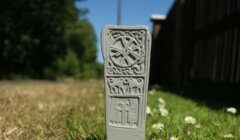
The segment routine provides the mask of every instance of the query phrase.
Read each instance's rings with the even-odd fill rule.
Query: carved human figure
[[[123,82],[124,92],[125,95],[129,95],[131,91],[131,86],[130,85],[131,79],[129,78],[124,78]]]
[[[135,126],[137,125],[138,117],[137,118],[138,114],[138,103],[137,99],[129,99],[129,106],[127,106],[128,114],[127,118],[127,122],[128,122],[130,126]]]
[[[113,124],[117,124],[118,125],[122,124],[123,114],[122,116],[123,112],[123,103],[117,101],[117,99],[113,100],[113,102],[111,112],[110,119]]]

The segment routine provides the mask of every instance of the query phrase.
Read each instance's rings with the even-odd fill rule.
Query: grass
[[[219,110],[212,110],[204,105],[195,103],[194,101],[183,98],[172,94],[167,92],[160,91],[156,91],[153,95],[148,95],[148,103],[151,109],[159,110],[159,104],[158,99],[159,97],[165,100],[166,104],[165,108],[169,111],[169,115],[165,117],[161,116],[160,112],[153,113],[153,115],[147,115],[147,134],[148,138],[154,136],[153,130],[151,129],[151,125],[159,122],[164,124],[164,128],[160,133],[160,135],[153,137],[156,138],[168,139],[172,136],[179,137],[179,139],[185,139],[190,140],[194,139],[199,140],[216,140],[231,139],[240,140],[240,117],[226,112],[226,107]],[[196,124],[186,124],[183,119],[187,116],[193,116],[196,120]],[[227,138],[228,135],[232,135],[234,138]]]
[[[0,139],[4,139],[8,140],[15,139],[23,140],[30,139],[38,140],[47,139],[53,140],[66,139],[85,139],[92,140],[105,139],[104,97],[103,90],[103,82],[98,80],[90,80],[88,81],[60,82],[36,81],[0,82]],[[151,109],[156,111],[151,115],[147,115],[146,130],[146,139],[168,139],[172,136],[180,137],[178,138],[190,140],[195,139],[203,140],[201,139],[217,140],[226,139],[223,135],[231,134],[235,137],[230,139],[240,139],[240,117],[225,112],[225,109],[219,110],[212,110],[205,106],[169,93],[161,91],[155,91],[150,95],[148,97],[148,104]],[[158,99],[159,97],[163,98],[166,103],[165,107],[169,112],[168,116],[162,117],[158,110]],[[164,123],[164,128],[159,134],[152,129],[152,125],[159,122]],[[196,119],[196,124],[192,125],[188,125],[184,123],[184,118],[189,115]],[[196,129],[196,125],[201,127]]]
[[[8,84],[1,83],[0,90],[0,139],[20,139],[24,140],[29,139],[58,139],[104,139],[105,135],[104,120],[103,84],[103,81],[98,81],[90,80],[91,81],[79,82],[37,82],[31,81],[27,82],[7,83]]]

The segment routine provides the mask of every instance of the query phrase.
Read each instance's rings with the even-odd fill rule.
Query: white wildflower
[[[164,124],[160,123],[156,123],[158,124],[154,124],[152,125],[152,129],[154,129],[154,130],[159,132],[163,130],[164,126]]]
[[[187,116],[184,118],[184,122],[187,124],[195,124],[196,123],[196,119],[191,116]]]
[[[200,128],[202,127],[201,124],[196,124],[195,127],[199,129]]]
[[[227,107],[227,112],[234,114],[238,113],[237,112],[237,109],[233,107],[229,107],[228,109]]]
[[[231,134],[227,134],[222,136],[225,138],[233,138],[235,137]]]
[[[168,110],[164,108],[160,108],[159,110],[162,116],[167,116],[169,114]]]
[[[159,104],[159,108],[164,108],[166,104],[164,100],[162,98],[158,98]]]
[[[152,95],[157,91],[154,89],[153,89],[149,91],[149,94]]]
[[[147,105],[146,112],[147,114],[152,115],[153,115],[153,114],[150,107],[148,106]]]
[[[187,131],[187,135],[191,135],[191,132],[189,131]]]
[[[178,140],[178,138],[174,136],[171,136],[169,140]]]

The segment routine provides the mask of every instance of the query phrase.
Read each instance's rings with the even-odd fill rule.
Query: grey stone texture
[[[108,140],[145,140],[145,129],[146,111],[147,97],[149,74],[150,57],[151,45],[151,35],[147,26],[126,26],[106,25],[102,31],[102,51],[104,59],[105,92],[106,123],[107,137]]]

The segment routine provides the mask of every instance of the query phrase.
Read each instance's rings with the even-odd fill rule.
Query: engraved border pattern
[[[107,64],[107,73],[111,75],[140,75],[144,74],[146,62],[145,63],[146,49],[146,44],[145,46],[146,38],[147,34],[145,29],[135,30],[130,30],[124,31],[120,29],[109,29],[107,32],[107,36],[110,41],[109,45],[108,43],[109,49],[108,54],[107,54],[109,58]],[[115,47],[115,45],[119,46],[120,47]]]

